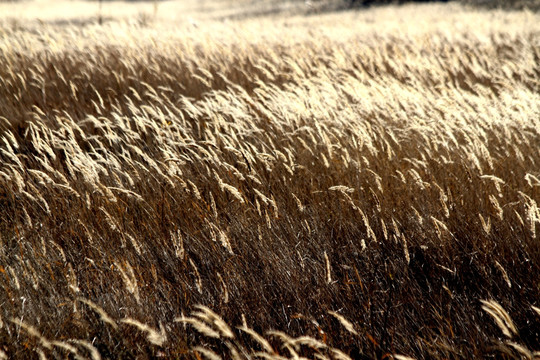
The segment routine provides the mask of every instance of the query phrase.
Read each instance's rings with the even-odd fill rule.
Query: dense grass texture
[[[58,13],[37,20],[0,16],[0,358],[194,358],[273,359],[296,358],[340,359],[385,358],[539,358],[540,344],[540,16],[526,11],[471,10],[455,4],[413,5],[304,16],[262,16],[225,21],[210,16],[223,2],[206,3],[209,14],[186,8],[178,19],[173,16],[175,3],[165,3],[155,15],[122,17],[121,8],[100,27],[93,14],[63,21]],[[22,9],[20,4],[4,4],[2,9]],[[146,4],[124,5],[130,11]]]

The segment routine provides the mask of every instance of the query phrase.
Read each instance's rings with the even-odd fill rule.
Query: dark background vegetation
[[[454,0],[462,3],[474,6],[479,6],[489,8],[520,9],[529,9],[535,11],[540,10],[540,0]],[[446,2],[449,0],[329,0],[331,1],[323,0],[329,3],[329,8],[346,8],[365,7],[377,5],[400,4],[419,2],[430,2],[439,1]],[[0,0],[0,2],[15,2],[24,1],[26,0]],[[153,1],[151,0],[126,0],[129,1]],[[306,0],[296,0],[303,3]],[[110,0],[102,0],[104,3]],[[317,2],[322,0],[315,0],[312,2]],[[158,0],[158,2],[165,1],[167,0]],[[280,0],[276,0],[276,2],[280,2]]]

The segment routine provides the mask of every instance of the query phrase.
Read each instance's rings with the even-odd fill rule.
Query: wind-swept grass
[[[102,358],[138,357],[197,358],[387,358],[474,358],[496,354],[502,358],[538,356],[540,337],[540,244],[538,236],[540,189],[540,18],[530,12],[473,11],[454,4],[375,9],[304,17],[263,17],[256,20],[133,23],[114,19],[100,26],[94,23],[59,25],[51,21],[22,23],[0,20],[0,351],[11,359],[32,356]]]

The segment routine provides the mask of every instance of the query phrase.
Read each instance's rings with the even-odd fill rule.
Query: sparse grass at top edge
[[[492,9],[518,10],[528,10],[537,12],[540,11],[540,1],[536,0],[463,0],[462,3],[466,5],[476,6],[481,8]]]
[[[99,26],[87,2],[72,2],[73,14],[59,12],[58,4],[40,14],[34,4],[0,4],[0,181],[0,358],[65,358],[386,359],[538,358],[540,349],[540,226],[540,79],[539,15],[529,11],[480,10],[455,3],[378,7],[358,11],[326,12],[305,17],[294,11],[275,16],[234,17],[251,1],[229,8],[222,1],[162,2],[152,20],[139,21],[148,4],[104,3],[103,16],[111,16]]]

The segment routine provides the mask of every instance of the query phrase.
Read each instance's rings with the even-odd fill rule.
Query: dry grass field
[[[353,11],[324,12],[314,4],[284,4],[274,13],[269,1],[257,12],[252,1],[229,3],[215,0],[159,3],[104,3],[99,24],[97,2],[46,2],[0,3],[0,358],[77,359],[140,358],[245,359],[405,359],[540,358],[540,14],[523,11],[479,10],[452,3],[382,7]]]

